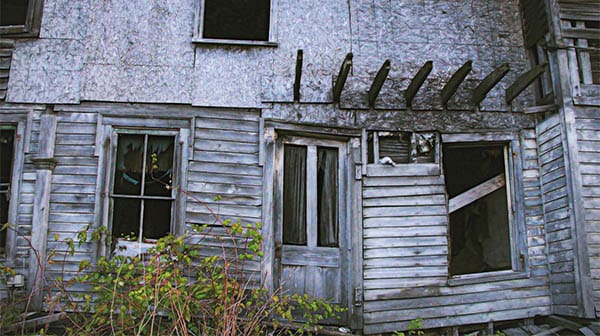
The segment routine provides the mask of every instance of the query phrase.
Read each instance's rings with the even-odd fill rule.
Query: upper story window
[[[2,225],[9,222],[9,204],[11,192],[12,169],[13,163],[14,135],[14,128],[8,127],[0,128],[0,225]],[[7,234],[8,230],[0,230],[0,257],[5,254],[7,246]]]
[[[29,37],[36,36],[39,32],[42,10],[43,4],[43,0],[2,0],[0,3],[0,35],[8,35],[16,37]]]
[[[275,35],[275,26],[272,14],[274,10],[275,0],[199,0],[196,16],[196,24],[194,38],[194,42],[224,44],[274,45]]]

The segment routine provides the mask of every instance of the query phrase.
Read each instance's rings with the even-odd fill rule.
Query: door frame
[[[332,140],[345,143],[347,147],[345,151],[344,169],[343,178],[345,182],[345,192],[339,196],[339,202],[344,202],[346,211],[344,229],[340,224],[340,233],[345,236],[339,239],[345,241],[344,251],[342,251],[343,260],[342,279],[344,286],[342,297],[343,306],[348,307],[345,325],[355,330],[362,330],[363,277],[362,266],[362,217],[361,130],[323,128],[316,126],[300,125],[261,120],[260,135],[260,162],[263,167],[263,205],[262,218],[263,224],[262,231],[264,239],[261,269],[262,285],[271,292],[277,290],[278,261],[275,255],[277,243],[276,226],[282,219],[282,213],[279,199],[282,194],[282,186],[279,177],[283,166],[281,162],[283,155],[277,153],[284,148],[278,140],[278,136],[296,136],[303,139]]]

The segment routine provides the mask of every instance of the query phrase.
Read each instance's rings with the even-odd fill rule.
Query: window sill
[[[455,286],[468,284],[472,284],[485,283],[499,281],[521,279],[529,278],[530,276],[529,272],[516,272],[512,270],[505,271],[499,271],[482,273],[459,275],[450,277],[448,280],[448,286]]]
[[[268,41],[239,40],[221,39],[199,38],[193,38],[192,42],[197,44],[214,45],[221,45],[242,46],[265,47],[277,47],[278,45],[276,42]]]

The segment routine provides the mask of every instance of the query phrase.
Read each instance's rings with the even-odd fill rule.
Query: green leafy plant
[[[411,335],[422,336],[425,334],[423,330],[422,319],[418,318],[417,319],[411,320],[408,324],[407,329],[404,333],[404,331],[396,331],[392,334],[395,336],[404,336]]]

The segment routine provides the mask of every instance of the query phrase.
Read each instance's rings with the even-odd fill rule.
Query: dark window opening
[[[307,241],[306,224],[306,173],[307,151],[306,146],[285,145],[284,154],[283,191],[283,244],[306,245]]]
[[[338,198],[339,174],[338,149],[330,147],[291,145],[287,144],[284,147],[283,178],[283,222],[282,235],[284,244],[309,246],[337,247],[339,243],[339,202]],[[313,171],[315,176],[309,176],[309,171]]]
[[[204,0],[203,34],[203,38],[241,40],[268,41],[269,35],[270,0]]]
[[[338,215],[338,152],[337,148],[318,147],[317,152],[317,205],[318,246],[333,247],[338,247],[338,234],[339,230]]]
[[[114,238],[119,238],[133,241],[150,242],[165,236],[171,232],[171,214],[173,202],[172,191],[167,187],[172,185],[174,162],[174,136],[169,136],[142,134],[119,134],[118,139],[112,195],[113,207],[112,233]]]
[[[456,144],[444,146],[443,155],[444,171],[447,191],[449,199],[450,219],[450,262],[449,271],[451,275],[467,274],[511,269],[512,264],[511,260],[510,233],[508,211],[509,213],[505,172],[505,145],[475,145],[471,146]]]
[[[587,43],[589,50],[590,67],[592,83],[595,84],[600,84],[600,38],[596,39],[588,39]],[[600,21],[584,21],[585,28],[594,29],[600,29]]]
[[[14,26],[12,25],[22,26],[26,24],[29,0],[2,0],[0,3],[0,26]]]
[[[2,226],[8,222],[8,215],[10,195],[10,186],[12,173],[14,140],[14,129],[2,129],[0,132],[0,226]],[[5,255],[7,244],[7,230],[0,230],[0,255]]]

